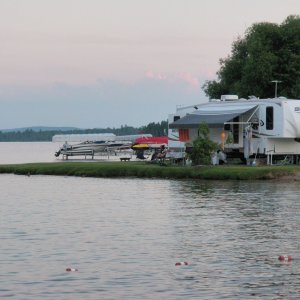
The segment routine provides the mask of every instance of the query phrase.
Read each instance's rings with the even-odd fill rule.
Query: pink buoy
[[[278,258],[279,261],[286,262],[290,262],[292,260],[292,256],[288,255],[280,255]]]
[[[175,263],[175,266],[181,266],[188,265],[188,262],[179,262]]]
[[[66,268],[66,271],[69,272],[73,272],[78,271],[78,269],[72,268]]]

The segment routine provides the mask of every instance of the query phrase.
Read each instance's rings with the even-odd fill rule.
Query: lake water
[[[108,179],[67,177],[0,175],[0,242],[0,298],[25,299],[299,299],[300,291],[300,246],[299,237],[300,221],[299,183],[262,181],[256,182],[230,181],[209,181],[138,179]],[[4,154],[11,163],[18,155],[3,151],[11,148],[11,144],[0,151],[2,161]],[[30,149],[35,161],[38,155],[33,156],[39,143],[24,143],[21,149]],[[277,258],[281,254],[296,258],[289,263],[280,263]],[[175,262],[187,261],[190,265],[177,267]],[[78,272],[66,272],[67,267],[78,268]],[[45,146],[52,159],[53,151]]]
[[[45,142],[31,142],[33,143],[25,142],[0,142],[0,164],[26,163],[35,162],[48,162],[57,161],[57,160],[54,154],[58,151],[61,145],[59,143]]]

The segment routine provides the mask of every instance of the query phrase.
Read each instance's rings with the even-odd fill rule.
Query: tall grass
[[[57,175],[72,176],[95,177],[128,177],[151,178],[176,178],[181,179],[185,178],[198,179],[221,180],[249,180],[281,178],[283,176],[292,175],[296,172],[300,172],[300,166],[263,166],[259,167],[239,166],[200,166],[196,167],[174,166],[162,166],[155,164],[149,164],[142,162],[94,162],[90,163],[82,162],[60,162],[58,163],[36,163],[8,165],[0,165],[0,173],[11,173],[23,175]]]

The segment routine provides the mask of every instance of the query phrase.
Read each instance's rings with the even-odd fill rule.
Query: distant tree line
[[[151,134],[154,136],[163,136],[167,135],[167,121],[163,121],[159,123],[152,122],[148,124],[148,125],[136,128],[131,126],[123,125],[119,128],[105,128],[101,129],[97,128],[93,129],[82,129],[65,131],[59,130],[42,131],[42,130],[37,131],[30,129],[24,131],[2,132],[0,130],[0,142],[23,142],[46,141],[52,141],[52,136],[59,134],[81,134],[104,133],[112,133],[116,135],[131,135],[143,133],[146,134]]]

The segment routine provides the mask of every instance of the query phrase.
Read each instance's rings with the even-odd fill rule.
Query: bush
[[[210,141],[209,134],[209,128],[207,124],[205,123],[201,123],[199,127],[198,133],[198,137],[193,143],[193,147],[191,155],[190,153],[190,158],[192,161],[192,165],[197,165],[201,164],[206,165],[211,164],[211,154],[219,148],[219,145],[211,140]]]

